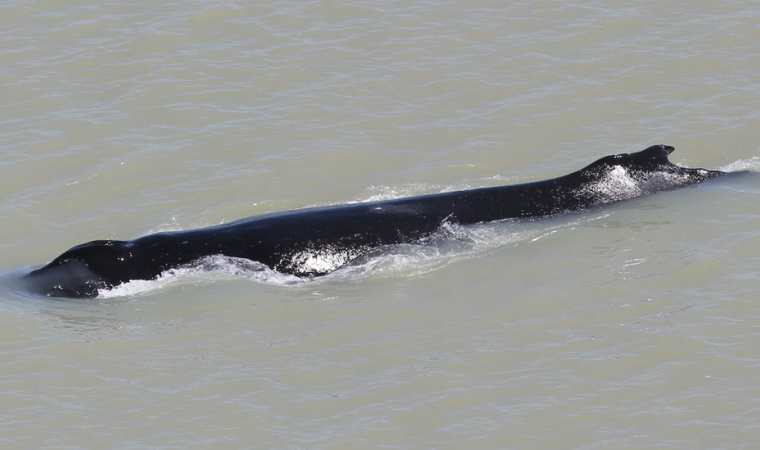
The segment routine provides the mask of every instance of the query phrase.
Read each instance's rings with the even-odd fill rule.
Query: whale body
[[[663,145],[655,145],[637,153],[611,155],[600,159],[580,170],[561,177],[530,183],[427,195],[383,201],[304,209],[253,217],[207,228],[151,234],[131,240],[97,240],[72,247],[47,265],[25,275],[22,280],[31,292],[52,297],[95,298],[100,290],[110,289],[128,281],[155,279],[165,271],[188,265],[208,256],[220,255],[249,260],[263,264],[276,271],[301,277],[314,277],[329,273],[368,253],[387,246],[417,242],[436,233],[444,223],[465,225],[502,220],[519,220],[548,217],[663,191],[673,190],[724,175],[722,171],[680,167],[669,162],[668,156],[675,148]]]

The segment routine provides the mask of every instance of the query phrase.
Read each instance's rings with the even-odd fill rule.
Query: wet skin
[[[668,156],[675,148],[662,145],[656,145],[636,153],[607,156],[569,175],[538,182],[396,199],[387,201],[305,209],[248,218],[226,224],[193,230],[152,234],[128,241],[114,240],[97,240],[73,247],[45,266],[22,277],[23,284],[32,292],[53,297],[89,298],[97,296],[99,291],[133,280],[151,280],[168,270],[188,265],[206,256],[221,255],[255,261],[282,273],[305,277],[319,276],[333,271],[359,257],[386,246],[417,242],[436,233],[444,222],[464,225],[508,219],[517,220],[551,216],[659,192],[676,189],[724,175],[725,172],[680,167],[668,162]]]

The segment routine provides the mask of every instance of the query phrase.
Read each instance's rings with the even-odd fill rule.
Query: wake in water
[[[719,168],[719,170],[726,172],[734,172],[749,171],[756,172],[760,171],[760,157],[755,157],[745,160],[739,160],[728,165]]]
[[[534,242],[563,230],[608,217],[607,212],[588,217],[571,216],[566,220],[507,221],[465,226],[446,222],[437,233],[414,244],[402,244],[380,249],[360,257],[321,277],[313,278],[304,278],[275,271],[263,264],[251,260],[220,255],[209,256],[178,268],[165,271],[156,280],[134,280],[107,290],[100,290],[97,299],[146,295],[175,285],[212,283],[232,278],[279,286],[297,287],[318,285],[322,283],[346,280],[358,280],[368,277],[412,277],[422,275],[445,267],[460,260],[482,257],[510,244],[515,245],[526,242]]]

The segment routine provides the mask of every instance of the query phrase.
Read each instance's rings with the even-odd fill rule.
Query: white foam
[[[163,272],[156,280],[135,280],[116,286],[109,290],[100,290],[98,298],[106,298],[148,295],[172,285],[189,283],[194,284],[205,284],[228,278],[243,278],[270,284],[283,285],[290,285],[303,283],[304,279],[276,272],[260,263],[246,259],[229,257],[222,255],[213,255],[201,259],[191,264]]]
[[[719,170],[727,172],[746,171],[760,171],[760,157],[755,157],[745,160],[739,160],[729,164],[725,166],[720,167]]]
[[[343,249],[338,249],[331,246],[327,246],[320,248],[310,248],[296,254],[286,265],[286,267],[298,273],[306,274],[311,273],[324,273],[333,271],[355,259],[362,254],[359,250]]]
[[[367,189],[370,193],[355,201],[347,202],[350,204],[394,200],[400,198],[410,197],[432,193],[441,190],[440,186],[417,183],[413,183],[402,187],[378,186],[369,186]]]
[[[359,200],[347,202],[351,204],[393,200],[402,198],[439,193],[457,192],[490,185],[487,180],[496,180],[502,182],[512,179],[499,175],[469,180],[463,180],[454,184],[445,186],[436,184],[418,183],[412,183],[399,187],[383,186],[370,186],[366,189],[370,193],[363,195]]]
[[[629,172],[625,167],[619,166],[614,166],[611,170],[607,172],[601,180],[584,187],[583,190],[599,196],[600,202],[604,203],[628,199],[642,195],[643,193],[636,180],[632,178]]]
[[[597,220],[599,216],[567,221],[549,226],[547,222],[497,222],[467,226],[445,223],[438,233],[416,244],[403,244],[376,250],[362,256],[335,253],[331,256],[326,250],[303,256],[314,259],[306,263],[318,267],[337,266],[336,270],[322,277],[302,278],[277,272],[260,263],[245,259],[228,257],[221,255],[206,257],[192,264],[164,272],[156,280],[134,280],[107,290],[100,291],[99,299],[149,295],[174,286],[190,284],[203,285],[233,278],[249,280],[253,282],[279,286],[295,286],[345,280],[356,280],[366,277],[377,277],[416,276],[440,269],[459,260],[478,257],[492,252],[506,245],[537,240],[579,223]]]
[[[662,191],[671,190],[694,183],[692,182],[691,174],[675,172],[638,172],[632,173],[623,166],[615,166],[602,176],[600,180],[586,185],[577,191],[576,195],[584,197],[594,198],[597,205],[626,200]]]

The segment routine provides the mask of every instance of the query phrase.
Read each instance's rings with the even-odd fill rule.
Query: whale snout
[[[35,270],[20,278],[21,284],[28,290],[36,294],[51,297],[80,298],[92,298],[98,296],[98,290],[110,287],[85,264],[77,259],[70,259],[65,262],[56,266],[48,266]]]

